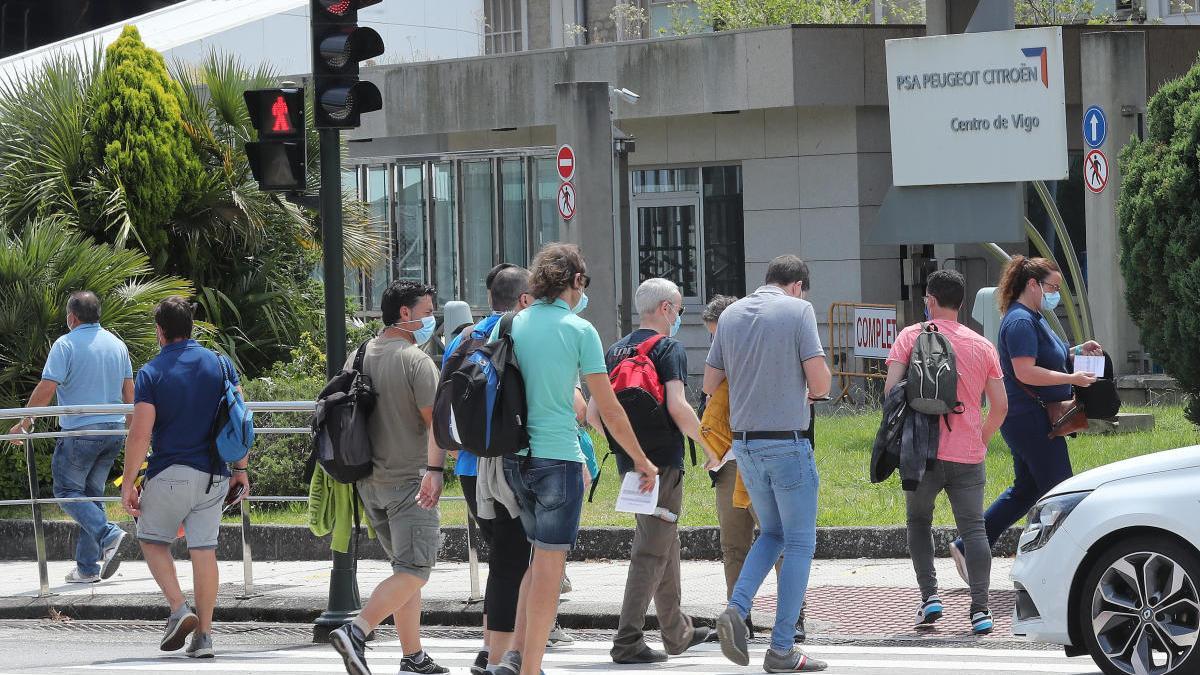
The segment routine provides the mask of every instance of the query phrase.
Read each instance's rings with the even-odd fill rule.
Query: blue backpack
[[[499,457],[512,454],[529,447],[524,380],[517,365],[511,329],[514,313],[508,312],[499,323],[497,338],[467,354],[457,369],[449,373],[449,386],[451,421],[450,433],[462,448],[480,457]]]
[[[212,426],[211,436],[214,453],[223,463],[234,463],[246,457],[254,441],[253,413],[248,408],[246,404],[233,381],[232,368],[226,357],[216,354],[223,372],[223,388]]]

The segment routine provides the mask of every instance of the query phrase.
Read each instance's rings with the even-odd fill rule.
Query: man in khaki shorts
[[[421,589],[428,580],[437,555],[439,543],[439,513],[436,507],[441,492],[444,452],[434,445],[430,431],[433,404],[439,379],[439,369],[419,347],[431,337],[434,329],[434,288],[414,281],[395,281],[384,291],[381,302],[382,318],[387,328],[367,345],[363,367],[379,395],[368,425],[373,457],[371,476],[356,483],[368,518],[391,562],[393,575],[379,584],[357,618],[330,634],[330,642],[342,656],[348,674],[370,675],[365,658],[365,639],[390,613],[393,617],[403,652],[400,672],[437,674],[450,672],[424,652],[420,638]],[[354,355],[349,356],[347,368],[352,367]]]
[[[179,650],[189,635],[193,636],[185,654],[195,658],[212,658],[211,626],[219,582],[215,552],[223,504],[228,496],[243,497],[248,490],[247,457],[227,467],[211,450],[211,431],[218,403],[224,391],[225,369],[237,385],[237,374],[226,359],[192,341],[193,307],[189,301],[175,295],[158,304],[154,314],[161,352],[137,373],[134,390],[134,411],[126,443],[122,498],[125,509],[138,520],[136,533],[149,569],[172,609],[160,647],[163,651]],[[188,605],[179,584],[169,547],[182,524],[192,562],[195,612]],[[135,488],[136,477],[152,445],[142,492]]]

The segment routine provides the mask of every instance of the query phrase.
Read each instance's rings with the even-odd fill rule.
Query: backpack
[[[658,333],[640,343],[633,354],[621,360],[609,373],[610,383],[631,424],[640,445],[647,453],[671,444],[677,440],[676,428],[670,419],[665,402],[665,389],[660,379],[655,365],[648,355],[665,336]],[[610,446],[615,452],[625,452],[605,428]]]
[[[473,329],[469,332],[462,332],[473,325],[469,323],[456,329],[455,333],[461,333],[462,337],[452,353],[446,358],[442,366],[434,403],[432,416],[433,420],[432,425],[435,441],[438,446],[449,451],[461,450],[462,446],[459,438],[452,406],[453,394],[451,375],[461,367],[466,357],[487,344],[489,335]]]
[[[910,356],[907,375],[906,396],[909,407],[917,412],[933,415],[961,414],[965,408],[957,399],[957,373],[955,353],[949,339],[940,333],[936,325],[930,322],[925,322],[917,338]]]
[[[511,329],[515,313],[509,312],[500,319],[497,339],[465,352],[457,368],[449,372],[450,424],[444,431],[452,436],[456,434],[458,446],[480,457],[502,457],[529,447],[528,420],[524,381],[517,364]],[[467,424],[458,424],[454,420],[467,420]]]
[[[312,457],[338,483],[353,483],[369,476],[372,469],[372,450],[367,422],[376,405],[377,393],[370,378],[363,369],[368,340],[359,346],[351,368],[340,372],[332,378],[318,396],[312,424],[313,438]]]
[[[214,352],[221,366],[223,378],[222,394],[217,406],[210,433],[212,449],[221,462],[228,463],[237,462],[246,457],[254,441],[253,412],[249,410],[233,379],[231,366],[226,358]]]

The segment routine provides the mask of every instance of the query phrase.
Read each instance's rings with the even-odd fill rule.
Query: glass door
[[[699,220],[700,209],[699,196],[693,197],[639,197],[634,204],[635,213],[634,226],[636,234],[638,282],[655,277],[671,278],[680,288],[685,300],[700,303],[703,293],[699,252],[702,246],[702,231]]]

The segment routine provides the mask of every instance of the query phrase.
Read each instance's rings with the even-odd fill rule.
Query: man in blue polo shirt
[[[133,397],[132,369],[126,344],[100,325],[101,309],[99,299],[92,291],[78,291],[68,299],[66,323],[70,331],[56,340],[50,351],[39,383],[30,397],[28,407],[46,407],[55,396],[60,406],[132,403]],[[58,438],[52,460],[53,489],[55,498],[101,497],[114,461],[122,447],[121,435],[88,435]],[[62,503],[62,509],[80,525],[75,555],[76,567],[65,577],[68,583],[92,583],[109,578],[116,572],[120,562],[118,552],[126,533],[109,519],[101,502]],[[62,415],[59,419],[61,430],[74,432],[123,430],[126,419],[120,414],[101,415]],[[26,433],[32,429],[33,418],[24,418],[9,433]]]
[[[135,386],[135,408],[127,440],[122,495],[125,510],[137,518],[137,534],[145,560],[172,610],[159,648],[164,651],[177,651],[191,634],[188,657],[212,658],[211,625],[219,581],[215,551],[223,506],[228,495],[242,497],[250,490],[247,472],[248,457],[227,467],[213,451],[211,432],[227,373],[235,385],[239,379],[228,360],[193,341],[193,305],[182,297],[172,296],[158,304],[154,313],[161,353],[139,371]],[[189,607],[179,584],[169,547],[182,524],[192,564],[196,612]],[[140,494],[134,486],[140,468],[153,445]]]

